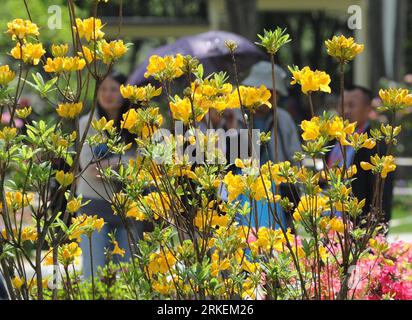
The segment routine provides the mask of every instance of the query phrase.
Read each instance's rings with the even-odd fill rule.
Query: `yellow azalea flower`
[[[177,261],[174,255],[169,251],[164,254],[163,252],[159,253],[152,253],[149,258],[148,271],[150,275],[159,273],[163,274],[170,271],[173,267]]]
[[[257,201],[263,200],[272,201],[272,197],[273,197],[271,190],[270,192],[271,186],[271,182],[267,177],[263,177],[263,181],[262,183],[262,178],[261,176],[257,176],[255,180],[250,184],[250,192],[252,197]]]
[[[319,117],[313,117],[310,121],[304,120],[302,121],[301,126],[301,127],[303,131],[302,136],[303,140],[307,141],[310,140],[315,140],[319,137],[320,133],[320,121]]]
[[[348,121],[344,121],[341,117],[336,116],[330,121],[331,120],[325,122],[324,125],[326,132],[330,139],[335,139],[339,140],[340,144],[343,145],[350,145],[350,144],[346,139],[347,135],[350,135],[354,133],[356,126],[356,122],[354,123],[349,123]]]
[[[126,53],[128,49],[126,45],[124,44],[122,40],[116,40],[108,42],[104,39],[101,44],[102,53],[103,57],[102,59],[104,63],[108,64],[119,59],[120,58]]]
[[[131,131],[137,123],[139,121],[137,120],[138,114],[136,110],[137,109],[131,109],[126,112],[126,113],[122,115],[123,119],[121,122],[121,128],[127,129],[127,130]]]
[[[282,166],[286,166],[286,167],[290,166],[290,162],[287,161],[275,164],[274,164],[270,161],[269,161],[262,165],[261,169],[262,175],[266,175],[268,179],[274,181],[276,185],[280,185],[282,183],[286,183],[288,179],[280,175],[280,171]]]
[[[63,70],[66,71],[77,71],[81,70],[85,67],[86,63],[84,59],[76,56],[77,57],[65,57],[63,60]]]
[[[74,177],[73,173],[69,172],[66,173],[62,170],[57,171],[57,172],[55,176],[56,180],[61,186],[66,187],[72,184],[73,183]]]
[[[153,214],[153,218],[157,220],[161,217],[164,217],[165,213],[169,210],[171,205],[171,201],[169,195],[164,192],[151,192],[151,193],[144,197],[144,201],[147,206],[152,212]]]
[[[92,50],[87,47],[83,45],[82,47],[82,51],[78,52],[78,54],[79,56],[84,58],[87,62],[89,65],[96,57],[94,51],[94,47]]]
[[[95,130],[99,132],[104,131],[109,131],[113,128],[114,122],[115,121],[111,120],[107,121],[107,120],[105,117],[101,117],[99,120],[95,119],[92,120],[92,126]]]
[[[330,229],[340,233],[343,233],[344,229],[344,225],[342,219],[337,217],[333,217],[329,222]]]
[[[121,249],[119,246],[117,241],[113,241],[114,247],[113,251],[112,252],[113,255],[119,255],[123,257],[124,257],[125,253],[125,250]]]
[[[300,200],[298,205],[294,211],[293,216],[296,221],[299,221],[303,218],[309,215],[318,218],[324,211],[328,210],[328,197],[322,196],[314,196],[304,195]]]
[[[16,110],[16,114],[19,118],[24,119],[26,119],[32,112],[32,107],[30,106],[22,108]]]
[[[396,167],[395,160],[393,156],[392,155],[379,157],[379,155],[374,155],[376,156],[371,156],[370,159],[371,163],[362,161],[360,164],[361,168],[366,171],[371,170],[375,173],[379,173],[380,174],[382,178],[386,178],[388,173],[395,171]]]
[[[226,185],[228,190],[228,201],[231,202],[244,192],[246,185],[246,184],[243,177],[238,175],[234,175],[232,174],[234,173],[230,172],[224,177],[223,181]]]
[[[25,283],[24,279],[20,279],[22,278],[15,276],[12,280],[12,284],[15,289],[20,290],[21,288]]]
[[[25,63],[29,63],[34,65],[38,64],[41,58],[46,52],[44,49],[42,44],[40,43],[35,44],[31,43],[24,43],[21,47],[20,43],[17,43],[15,47],[12,49],[10,53],[12,57],[18,60],[22,59]]]
[[[52,55],[55,57],[61,57],[65,56],[68,51],[68,45],[66,42],[65,44],[55,45],[57,44],[52,44],[51,49]]]
[[[319,222],[319,226],[321,230],[325,231],[328,226],[329,222],[329,217],[322,217]]]
[[[328,251],[324,246],[320,245],[319,248],[319,255],[323,262],[326,263],[327,260],[329,255],[328,252]]]
[[[173,118],[177,120],[183,121],[184,123],[188,123],[192,118],[192,106],[190,100],[186,97],[182,99],[178,96],[176,95],[173,102],[172,100],[169,104],[170,109],[172,113]],[[203,118],[204,114],[200,117],[197,117],[196,121],[200,121]]]
[[[48,57],[46,63],[43,67],[45,71],[51,73],[49,72],[59,73],[63,71],[69,72],[72,71],[79,71],[83,69],[85,67],[86,61],[82,58],[75,56],[77,57],[57,57],[52,59]]]
[[[148,219],[147,216],[144,211],[139,208],[136,203],[132,203],[134,204],[130,205],[126,212],[126,217],[134,218],[135,220],[140,221],[144,221]]]
[[[296,69],[297,70],[290,69],[292,73],[293,78],[291,83],[292,85],[297,83],[301,85],[301,89],[304,94],[307,94],[311,92],[320,91],[327,93],[331,93],[331,89],[330,89],[329,85],[331,81],[330,77],[326,72],[316,70],[312,71],[309,67],[305,66],[302,70]]]
[[[363,144],[362,143],[362,148],[371,149],[373,149],[376,145],[376,141],[374,139],[370,138],[368,138],[368,140],[367,138]]]
[[[147,85],[143,87],[139,87],[130,85],[125,85],[127,86],[121,85],[120,87],[120,91],[123,98],[131,100],[133,103],[142,102],[147,102],[151,100],[155,97],[160,95],[162,92],[162,88],[160,87],[156,89],[155,87],[150,84]]]
[[[254,109],[266,104],[269,108],[273,107],[269,101],[271,97],[271,93],[265,86],[261,85],[259,88],[255,87],[239,86],[240,97],[242,105],[247,108]],[[236,89],[231,95],[231,100],[232,108],[240,108],[239,94]]]
[[[92,17],[90,18],[84,19],[76,18],[76,25],[77,26],[73,27],[76,32],[76,29],[78,33],[80,38],[83,38],[87,40],[85,41],[97,40],[103,38],[105,32],[101,31],[102,26],[103,27],[100,19]]]
[[[64,244],[60,247],[59,248],[59,262],[66,266],[70,265],[74,262],[78,262],[81,255],[82,255],[82,251],[77,242],[70,242],[72,243]]]
[[[74,198],[70,200],[67,204],[66,208],[68,212],[73,213],[75,213],[81,208],[82,204],[81,198],[80,197],[78,198]]]
[[[46,63],[43,67],[43,69],[46,71],[44,72],[52,73],[50,72],[58,73],[63,71],[63,66],[64,58],[62,57],[57,57],[53,59],[51,58],[47,58]]]
[[[6,203],[8,207],[14,210],[17,210],[27,206],[30,205],[33,199],[33,195],[32,193],[26,194],[23,195],[20,191],[7,191],[6,194]]]
[[[238,158],[235,160],[235,166],[241,169],[245,168],[245,166],[242,160]]]
[[[13,80],[15,76],[15,72],[10,69],[9,66],[10,65],[2,65],[4,66],[0,66],[0,85],[6,85]]]
[[[81,102],[77,102],[79,103],[65,103],[59,104],[56,110],[56,111],[60,117],[65,118],[73,119],[77,117],[81,112],[83,108],[83,103]]]
[[[50,266],[54,265],[53,260],[53,249],[50,249],[45,255],[42,260],[44,265],[46,266]]]
[[[163,295],[169,295],[173,292],[175,291],[175,286],[173,281],[168,281],[163,277],[161,281],[153,281],[152,284],[152,288],[154,291],[159,293]],[[178,287],[181,288],[181,286]]]
[[[27,241],[31,241],[33,242],[37,240],[37,232],[35,228],[33,227],[26,227],[22,229],[21,238],[21,239],[23,242]]]
[[[163,118],[159,111],[159,107],[150,107],[148,108],[130,109],[122,115],[123,120],[121,120],[121,128],[127,129],[130,132],[141,136],[145,138],[154,134],[156,130],[161,126],[163,122]]]
[[[93,216],[89,215],[83,214],[76,217],[72,219],[72,224],[74,227],[69,236],[70,241],[74,239],[78,242],[81,242],[81,237],[83,234],[90,237],[94,231],[100,232],[105,224],[104,218],[100,218],[96,215]]]
[[[7,23],[7,27],[8,27],[7,33],[11,35],[13,39],[17,38],[17,39],[21,40],[30,35],[38,36],[39,34],[38,26],[34,23],[29,20],[25,20],[18,18],[19,19],[15,19],[12,21]]]
[[[166,56],[162,57],[154,55],[149,58],[149,63],[147,67],[147,71],[144,73],[145,78],[152,76],[157,80],[162,81],[167,80],[169,81],[175,78],[177,78],[183,75],[183,69],[182,71],[183,63],[183,57],[180,53],[175,56]]]
[[[201,231],[202,231],[209,228],[214,228],[217,226],[222,227],[226,227],[230,221],[229,217],[226,215],[220,215],[217,211],[212,209],[207,209],[209,210],[199,210],[194,220],[194,225]]]
[[[17,134],[17,128],[13,127],[14,128],[6,126],[1,130],[0,131],[0,140],[4,140],[5,142],[9,142],[15,138]]]
[[[338,36],[334,36],[332,39],[324,41],[327,48],[327,52],[330,56],[335,57],[338,61],[343,62],[347,62],[352,60],[365,49],[363,44],[357,44],[352,37],[347,38],[342,35]]]
[[[407,107],[412,106],[412,95],[409,90],[400,88],[396,89],[395,88],[391,88],[386,90],[381,89],[379,92],[379,96],[383,102],[383,106],[393,111],[402,110]]]
[[[221,260],[217,251],[214,251],[214,252],[211,257],[211,273],[212,277],[217,277],[220,271],[222,271],[227,270],[230,266],[230,260],[227,258]]]

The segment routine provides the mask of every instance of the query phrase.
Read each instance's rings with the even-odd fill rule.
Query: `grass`
[[[394,198],[392,210],[392,221],[401,220],[405,220],[405,222],[397,226],[391,227],[388,232],[392,234],[403,233],[412,233],[412,197],[406,196],[395,196]]]

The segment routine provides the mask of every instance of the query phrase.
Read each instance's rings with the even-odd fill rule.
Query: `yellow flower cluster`
[[[307,94],[313,92],[320,91],[330,93],[331,89],[329,85],[331,81],[330,76],[326,73],[322,71],[315,70],[315,72],[308,67],[306,66],[300,70],[298,68],[292,69],[290,68],[293,77],[291,83],[292,85],[297,84],[301,85],[301,89],[304,94]]]
[[[328,141],[336,139],[343,145],[352,145],[347,139],[348,135],[352,135],[354,132],[356,127],[356,123],[351,123],[347,120],[343,121],[343,119],[337,116],[332,119],[327,119],[318,117],[314,117],[309,121],[305,120],[301,122],[301,127],[303,131],[302,136],[303,140],[307,141],[319,139],[317,138],[322,137],[326,137]],[[365,147],[371,147],[372,141],[368,141],[365,145]]]
[[[46,52],[43,47],[44,46],[40,43],[30,43],[26,42],[22,45],[18,42],[15,47],[12,49],[10,53],[12,57],[18,60],[22,59],[25,63],[29,63],[34,65],[38,64],[41,58]]]
[[[82,47],[82,51],[79,51],[78,54],[79,56],[84,58],[87,62],[89,65],[95,58],[99,59],[97,49],[95,53],[94,47],[92,50],[88,48],[89,47],[83,45]]]
[[[212,108],[219,112],[223,111],[228,108],[233,108],[236,103],[232,94],[233,89],[231,83],[224,83],[219,75],[214,77],[210,79],[205,79],[200,85],[196,82],[192,82],[191,87],[193,99],[193,103],[195,107],[195,110],[201,110],[201,113],[205,110]]]
[[[182,54],[178,54],[175,56],[167,56],[161,57],[156,55],[152,55],[149,60],[149,63],[147,67],[147,70],[144,75],[147,78],[153,76],[156,80],[163,81],[167,80],[169,81],[175,78],[177,78],[183,75],[183,71],[182,69],[184,60]]]
[[[379,92],[379,96],[383,103],[383,108],[394,111],[400,111],[407,107],[412,106],[412,94],[406,89],[401,88],[395,89],[396,88],[392,88],[385,90],[381,89]]]
[[[188,97],[181,98],[176,94],[174,98],[169,104],[170,109],[172,113],[173,119],[182,121],[187,124],[193,117],[192,112],[192,108],[194,109],[196,121],[201,121],[205,115],[208,111],[207,107],[203,109],[197,108],[193,105]]]
[[[224,177],[223,181],[227,187],[228,195],[228,202],[232,202],[242,194],[243,194],[246,187],[246,182],[245,182],[243,177],[239,175],[234,175],[231,171]]]
[[[371,156],[370,159],[370,163],[368,162],[361,162],[360,164],[362,169],[366,171],[371,170],[374,174],[378,173],[380,174],[382,178],[386,178],[388,174],[389,173],[395,171],[396,167],[395,160],[393,156],[391,155],[379,157],[380,156],[376,154],[375,156]]]
[[[341,218],[337,217],[329,218],[331,217],[323,217],[320,221],[319,225],[322,230],[326,232],[330,230],[340,233],[343,233],[345,227],[343,222]]]
[[[21,235],[19,232],[19,229],[15,229],[15,227],[12,231],[14,240],[19,242],[20,238],[22,242],[31,241],[33,242],[36,241],[38,236],[35,228],[31,226],[26,226],[28,227],[24,227],[21,231]],[[2,238],[6,240],[10,241],[13,239],[10,239],[6,231],[6,229],[3,229],[1,233]]]
[[[150,261],[148,267],[148,271],[151,275],[160,273],[163,274],[170,271],[173,267],[177,261],[174,255],[169,251],[168,251],[164,253],[152,253],[150,256]]]
[[[300,200],[297,206],[294,211],[293,216],[296,221],[300,221],[304,219],[310,215],[314,216],[315,218],[319,218],[322,213],[330,209],[328,205],[329,200],[328,197],[321,195],[317,195],[313,196],[305,195]]]
[[[160,87],[156,89],[155,87],[150,84],[147,85],[142,87],[140,87],[129,85],[125,85],[127,86],[121,85],[120,87],[120,91],[123,98],[128,99],[132,102],[134,103],[141,102],[148,102],[154,98],[154,97],[159,96],[162,92],[162,88]]]
[[[70,241],[74,239],[79,243],[83,234],[90,237],[94,231],[100,232],[103,227],[105,223],[104,219],[100,218],[96,215],[92,216],[84,214],[79,216],[72,219],[72,225],[75,227],[71,231],[69,237]]]
[[[262,201],[276,202],[280,199],[279,195],[273,196],[272,189],[272,185],[271,181],[278,183],[283,180],[276,173],[280,164],[274,165],[271,162],[267,163],[263,166],[261,171],[262,175],[260,176],[255,163],[249,160],[244,163],[241,159],[236,159],[235,164],[238,168],[242,168],[243,175],[235,175],[231,172],[227,173],[223,180],[223,181],[227,188],[228,194],[228,201],[232,202],[240,195],[245,193],[250,197],[257,201]]]
[[[153,135],[156,130],[161,126],[163,122],[163,118],[161,114],[159,114],[159,108],[155,107],[150,107],[143,109],[131,109],[122,115],[121,128],[127,129],[130,132],[138,135],[144,138]]]
[[[267,105],[270,109],[272,106],[269,100],[271,98],[271,94],[269,90],[265,86],[261,85],[259,88],[255,87],[239,86],[240,97],[242,105],[245,107],[254,110],[262,105]],[[232,94],[231,102],[232,102],[234,108],[239,108],[240,104],[239,97],[236,89]]]
[[[82,70],[85,66],[86,65],[86,61],[84,59],[77,56],[75,57],[60,57],[60,56],[52,59],[48,57],[46,63],[43,67],[46,72],[51,73],[51,72],[58,73],[65,71],[66,72],[74,71],[78,71]]]
[[[67,186],[71,185],[74,180],[74,176],[73,173],[69,172],[65,173],[63,170],[59,170],[58,172],[57,170],[55,177],[57,182],[63,187],[67,187]]]
[[[5,196],[7,207],[13,210],[18,210],[31,204],[31,203],[33,199],[33,194],[31,193],[27,193],[23,194],[19,191],[7,191]]]
[[[65,44],[59,44],[61,45],[52,44],[51,49],[52,55],[55,57],[61,57],[65,56],[68,51],[68,45],[67,43]]]
[[[124,44],[122,40],[116,40],[108,42],[106,40],[102,40],[101,45],[102,55],[102,59],[104,63],[108,64],[119,59],[120,58],[126,53],[128,49],[126,45]]]
[[[13,39],[18,38],[16,39],[21,40],[25,38],[30,35],[36,36],[40,35],[39,34],[38,26],[34,23],[29,20],[25,20],[18,18],[19,19],[15,19],[12,21],[7,23],[7,27],[8,27],[7,33],[11,35]]]
[[[221,259],[217,250],[215,250],[211,257],[211,273],[212,277],[217,277],[219,273],[220,272],[229,269],[230,265],[230,260],[227,258]]]
[[[324,41],[327,48],[327,52],[330,56],[334,57],[339,61],[344,63],[352,60],[365,49],[363,44],[357,44],[352,37],[347,38],[342,35],[338,36],[334,36],[332,39]]]
[[[130,203],[125,216],[133,218],[139,221],[149,220],[153,219],[157,220],[161,217],[164,218],[170,208],[171,202],[169,197],[166,193],[162,192],[153,192],[143,197],[141,205],[135,202]]]
[[[218,214],[217,210],[210,209],[206,209],[208,210],[199,210],[194,220],[194,225],[201,231],[205,230],[209,230],[209,228],[215,228],[216,226],[221,227],[226,227],[230,221],[229,217],[226,215]]]
[[[92,17],[90,18],[84,19],[76,18],[76,26],[72,28],[78,32],[80,38],[83,38],[88,42],[92,40],[94,41],[103,38],[105,32],[101,31],[101,30],[103,26],[102,25],[101,20],[97,18]]]
[[[26,106],[28,107],[21,108],[16,110],[16,114],[19,118],[24,119],[26,119],[32,112],[32,107],[30,106]]]
[[[82,256],[82,251],[77,242],[72,242],[64,244],[62,246],[58,247],[58,262],[64,265],[64,266],[68,266],[72,264],[73,263],[78,264],[80,260],[81,254]],[[53,260],[53,250],[49,250],[46,254],[44,258],[44,263],[46,266],[51,265],[49,266],[54,265]]]
[[[59,104],[56,110],[56,111],[60,117],[65,118],[73,119],[77,117],[81,112],[83,108],[83,103],[81,102],[77,102],[79,103],[65,103]]]
[[[75,197],[68,201],[66,207],[67,211],[71,213],[75,213],[81,208],[82,204],[82,197],[78,196],[80,197],[75,198]]]
[[[252,242],[250,246],[252,252],[256,257],[260,248],[264,252],[269,253],[273,249],[279,252],[283,252],[286,241],[285,235],[283,233],[280,229],[275,230],[270,228],[260,227],[257,232],[256,241]],[[293,236],[290,229],[287,229],[286,236],[289,241],[293,243]]]
[[[6,126],[0,131],[0,139],[3,140],[7,142],[9,142],[15,138],[17,134],[17,130],[14,126],[14,128]]]
[[[4,66],[0,66],[0,85],[4,86],[6,85],[13,80],[15,76],[15,72],[10,69],[9,66],[10,65],[2,65]]]
[[[112,254],[115,255],[119,255],[123,257],[124,257],[125,253],[126,253],[125,250],[120,248],[117,241],[115,239],[113,242],[114,247],[112,251]]]

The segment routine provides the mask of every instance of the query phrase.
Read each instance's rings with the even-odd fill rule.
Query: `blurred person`
[[[93,257],[93,272],[96,272],[98,267],[105,265],[105,260],[104,249],[111,247],[110,240],[107,233],[115,231],[116,235],[116,240],[120,248],[124,249],[126,252],[122,260],[127,260],[131,257],[128,242],[128,236],[126,229],[119,216],[114,215],[109,201],[112,197],[114,192],[119,192],[120,186],[115,186],[118,190],[112,190],[110,186],[101,178],[97,166],[96,160],[103,169],[109,166],[116,168],[119,161],[119,156],[110,154],[107,146],[103,144],[93,148],[85,144],[82,149],[80,156],[80,165],[83,172],[77,183],[77,193],[83,195],[83,201],[91,200],[88,204],[80,209],[80,213],[84,213],[90,215],[98,215],[98,217],[104,219],[106,223],[100,232],[94,232],[92,237]],[[122,74],[112,71],[99,86],[97,94],[97,107],[94,114],[94,118],[99,119],[104,116],[108,121],[112,119],[120,132],[120,123],[122,116],[129,108],[129,104],[121,95],[119,90],[121,85],[126,83],[126,77]],[[83,275],[88,278],[91,274],[89,241],[87,237],[82,237],[81,246],[83,253]],[[90,114],[86,114],[79,119],[79,133],[81,137],[84,133],[88,122]],[[136,148],[132,147],[121,158],[121,163],[127,163],[129,159],[136,157]],[[132,227],[138,237],[142,237],[142,224],[130,220]],[[126,143],[130,143],[134,141],[134,137],[126,130],[122,130],[121,138]],[[91,126],[87,134],[89,136],[96,134],[95,130]]]
[[[278,144],[278,162],[288,161],[293,162],[293,154],[301,150],[301,144],[295,122],[287,111],[278,106],[277,110]],[[270,160],[274,163],[274,150],[275,146],[274,139],[274,127],[273,110],[267,106],[263,105],[256,110],[253,119],[253,128],[258,129],[262,132],[271,132],[271,139],[267,145],[267,152],[261,147],[260,162],[263,164]],[[252,66],[250,74],[242,83],[242,85],[259,87],[263,85],[272,92],[272,67],[270,62],[262,61]],[[286,86],[286,80],[287,76],[284,70],[276,64],[275,66],[276,88],[276,97],[278,102],[282,99],[288,97],[288,90]]]
[[[278,158],[278,162],[288,161],[294,163],[293,159],[294,153],[301,150],[301,144],[296,125],[289,113],[280,107],[277,108]],[[253,118],[253,129],[257,129],[261,132],[271,132],[270,141],[260,148],[260,163],[261,165],[269,161],[275,162],[274,155],[275,141],[273,110],[264,105],[258,108]],[[272,68],[271,63],[265,61],[261,61],[253,65],[249,74],[242,83],[241,85],[259,87],[263,84],[269,91],[272,87]],[[288,97],[288,90],[286,86],[286,80],[287,76],[284,70],[275,64],[276,88],[276,99],[284,98]],[[282,184],[280,187],[280,193],[282,197],[288,197],[290,201],[297,205],[300,196],[294,186]],[[243,119],[240,109],[234,109],[227,115],[228,123],[234,123],[230,126],[226,126],[226,130],[232,127],[244,128]],[[260,226],[273,226],[273,221],[268,221],[268,210],[267,205],[262,202],[258,206],[259,215],[262,222]],[[291,212],[281,214],[281,219],[284,225],[293,228]],[[278,204],[277,212],[283,211]],[[242,141],[239,143],[248,143]]]
[[[365,199],[365,205],[363,208],[362,218],[366,216],[370,209],[374,192],[375,176],[371,171],[362,170],[359,164],[363,161],[370,162],[370,157],[378,153],[380,157],[386,153],[386,144],[383,142],[377,144],[373,149],[362,148],[355,154],[353,147],[346,147],[346,151],[347,159],[346,166],[356,165],[357,169],[356,179],[352,183],[352,191],[354,196],[360,200]],[[356,132],[360,133],[367,133],[369,137],[371,128],[370,117],[373,108],[372,104],[373,96],[370,90],[361,86],[355,85],[344,91],[344,107],[345,117],[351,122],[357,122]],[[385,180],[383,195],[383,202],[382,206],[384,213],[383,222],[388,223],[391,216],[391,209],[393,189],[393,173],[390,173]],[[328,168],[337,165],[343,167],[344,160],[339,142],[336,142],[333,148],[328,155],[327,160]]]

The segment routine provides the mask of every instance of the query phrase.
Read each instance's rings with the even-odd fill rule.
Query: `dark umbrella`
[[[232,40],[236,42],[238,46],[235,52],[235,56],[237,64],[238,72],[242,73],[247,70],[255,63],[261,60],[265,60],[267,57],[255,44],[243,37],[236,34],[223,31],[211,31],[191,36],[182,37],[172,44],[159,47],[154,50],[147,56],[145,61],[135,70],[129,78],[129,83],[135,85],[142,85],[149,82],[153,82],[153,78],[148,79],[144,77],[150,56],[155,55],[161,56],[172,55],[179,53],[183,55],[190,55],[197,58],[204,67],[204,74],[207,75],[219,71],[225,71],[231,76],[233,76],[233,69],[231,56],[225,44],[225,40]]]

